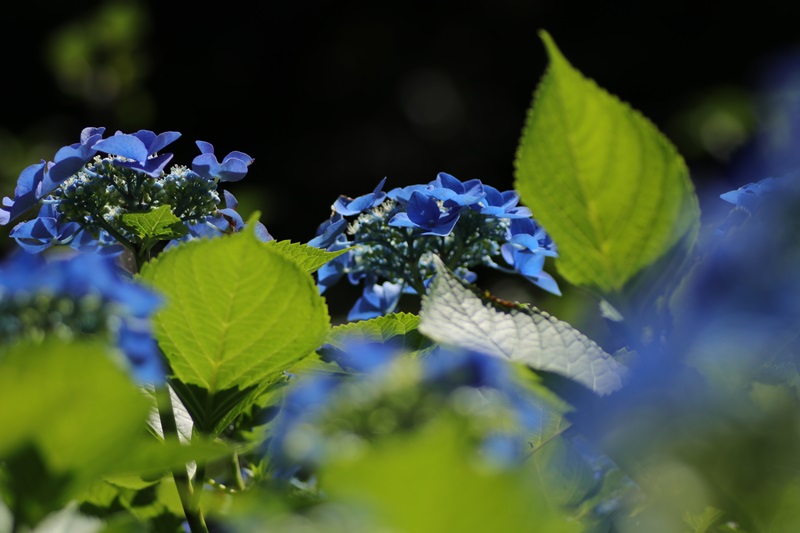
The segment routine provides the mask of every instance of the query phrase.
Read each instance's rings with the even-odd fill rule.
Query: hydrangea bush
[[[219,186],[244,179],[257,166],[251,156],[234,150],[219,161],[210,142],[196,141],[200,153],[186,166],[174,163],[166,150],[181,134],[83,129],[79,141],[22,170],[14,193],[3,200],[0,219],[18,245],[0,270],[0,531],[325,532],[423,531],[672,532],[795,531],[800,523],[795,503],[800,489],[797,337],[800,247],[792,222],[800,204],[800,183],[794,175],[760,177],[713,200],[731,208],[725,219],[701,221],[699,200],[682,157],[649,120],[575,70],[544,31],[541,35],[551,62],[534,95],[515,159],[514,191],[440,172],[430,181],[387,189],[384,177],[370,193],[333,199],[330,215],[304,243],[273,239],[255,212],[243,217],[232,194]],[[595,339],[531,303],[505,301],[481,287],[481,268],[530,281],[535,294],[553,298],[582,290],[593,301],[604,332]],[[344,322],[333,325],[325,299],[343,279],[363,290]],[[402,295],[416,295],[420,308],[398,312]]]

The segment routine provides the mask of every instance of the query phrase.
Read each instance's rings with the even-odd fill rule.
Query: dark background
[[[262,2],[172,3],[151,1],[22,3],[3,15],[3,102],[0,123],[0,196],[10,195],[21,168],[52,156],[58,147],[77,141],[81,128],[89,125],[130,132],[141,129],[182,131],[183,137],[170,147],[177,163],[188,164],[197,153],[195,139],[213,143],[220,158],[232,150],[241,150],[256,158],[246,179],[229,187],[239,198],[244,215],[256,210],[277,240],[308,241],[339,193],[355,196],[368,192],[386,175],[388,188],[430,181],[442,170],[463,179],[478,178],[503,190],[512,187],[512,161],[531,95],[547,64],[537,30],[546,28],[575,67],[644,113],[669,136],[685,156],[698,186],[708,183],[716,193],[766,176],[737,176],[729,170],[737,154],[765,123],[761,109],[765,67],[800,45],[800,22],[789,2],[764,0],[741,10],[724,1],[579,3],[574,1],[414,2]]]

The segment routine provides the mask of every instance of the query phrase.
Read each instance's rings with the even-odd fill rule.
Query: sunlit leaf
[[[672,144],[647,118],[598,86],[570,65],[547,33],[542,31],[541,36],[550,59],[549,67],[537,89],[519,145],[516,159],[515,188],[559,247],[559,257],[556,261],[559,273],[571,283],[595,289],[605,294],[619,292],[628,280],[667,252],[688,234],[693,241],[699,225],[699,206],[685,163]]]
[[[143,280],[163,293],[168,303],[154,318],[154,328],[159,344],[166,355],[177,378],[184,383],[197,385],[213,393],[236,387],[243,389],[274,377],[319,347],[330,326],[327,307],[311,276],[295,262],[257,239],[250,224],[244,232],[218,238],[192,241],[165,252],[156,261],[146,264],[141,274]]]

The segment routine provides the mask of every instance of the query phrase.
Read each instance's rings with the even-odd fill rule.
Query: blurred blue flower
[[[116,266],[113,258],[92,254],[77,254],[72,256],[47,259],[40,255],[16,253],[0,266],[0,323],[3,329],[0,342],[9,342],[32,335],[37,338],[43,334],[96,335],[111,335],[114,342],[127,359],[129,369],[137,380],[144,383],[161,383],[164,378],[164,369],[160,353],[151,334],[150,317],[162,304],[162,298],[156,293],[132,280],[129,275]],[[54,302],[49,306],[43,306],[42,302]],[[72,302],[66,306],[59,302]]]
[[[44,204],[37,217],[28,221],[16,225],[9,234],[28,253],[38,253],[55,244],[70,244],[78,232],[82,230],[81,226],[76,222],[61,222],[53,204]]]
[[[214,149],[212,144],[202,141],[196,141],[196,143],[202,154],[193,159],[192,164],[192,169],[202,176],[210,180],[218,179],[219,181],[232,182],[239,181],[244,178],[248,170],[248,166],[255,160],[243,152],[235,151],[230,152],[220,163],[214,154]]]
[[[459,416],[488,421],[477,425],[482,431],[480,448],[475,451],[488,457],[495,466],[508,467],[519,465],[530,435],[542,430],[544,405],[518,378],[509,361],[473,352],[452,351],[441,347],[425,357],[410,358],[399,343],[354,340],[323,351],[323,357],[335,362],[351,374],[307,375],[291,384],[280,412],[275,420],[273,436],[266,450],[277,470],[277,477],[289,478],[302,468],[313,468],[336,456],[342,443],[352,442],[353,435],[361,442],[371,441],[387,433],[370,426],[376,418],[362,415],[392,410],[391,417],[409,421],[394,427],[393,433],[414,430],[445,411],[452,411]],[[508,424],[502,426],[496,415],[501,414]]]

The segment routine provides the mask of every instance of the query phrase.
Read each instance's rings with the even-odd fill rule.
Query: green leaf
[[[173,214],[169,205],[162,205],[147,213],[128,213],[121,216],[121,221],[126,227],[132,231],[144,242],[155,240],[169,240],[181,237],[187,234],[187,229],[180,219]]]
[[[45,343],[19,343],[0,355],[0,440],[0,464],[3,464],[16,516],[32,526],[48,512],[59,508],[101,476],[117,472],[119,465],[135,450],[155,440],[145,430],[145,423],[150,404],[125,372],[114,363],[105,345],[85,342],[68,343],[48,339]]]
[[[419,329],[425,335],[437,342],[476,351],[522,363],[535,370],[555,373],[575,381],[599,394],[607,394],[621,387],[626,369],[591,340],[568,324],[538,309],[519,305],[509,306],[483,296],[451,272],[437,256],[435,260],[437,272],[427,295],[423,297]]]
[[[258,241],[253,232],[253,223],[235,235],[191,241],[162,254],[156,261],[146,264],[141,273],[142,279],[165,295],[168,303],[154,318],[154,331],[160,346],[168,358],[175,376],[184,383],[197,385],[212,393],[237,387],[243,389],[273,378],[319,347],[331,326],[327,308],[310,274],[280,252]]]
[[[326,341],[335,347],[342,348],[345,341],[385,343],[391,339],[397,340],[397,337],[402,337],[402,343],[398,346],[410,352],[419,352],[424,351],[432,347],[432,342],[418,332],[419,316],[409,313],[393,313],[370,319],[346,323],[332,328]]]
[[[687,235],[692,243],[698,231],[700,214],[697,199],[683,159],[666,137],[645,117],[586,78],[569,63],[546,32],[540,32],[551,62],[537,89],[518,148],[515,164],[515,187],[536,218],[551,235],[559,250],[558,271],[570,283],[596,290],[605,295],[621,291],[627,281],[667,252]]]
[[[544,493],[548,488],[539,485],[533,477],[520,470],[508,471],[498,470],[481,465],[471,448],[467,429],[455,419],[443,415],[413,433],[400,433],[383,439],[348,457],[342,457],[332,464],[323,466],[319,475],[319,484],[332,501],[361,507],[377,519],[374,530],[410,531],[438,533],[444,531],[516,531],[529,529],[522,524],[535,525],[531,530],[553,532],[582,531],[578,523],[569,521],[546,500]]]
[[[314,247],[305,244],[295,243],[286,240],[284,241],[268,241],[266,245],[283,254],[297,263],[309,273],[313,273],[326,263],[348,251],[347,249],[331,252]]]

